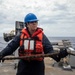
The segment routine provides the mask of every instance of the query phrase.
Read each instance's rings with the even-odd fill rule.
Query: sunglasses
[[[38,23],[38,21],[31,21],[33,22],[28,22],[31,23]]]

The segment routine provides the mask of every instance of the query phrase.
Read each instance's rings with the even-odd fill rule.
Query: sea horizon
[[[74,49],[75,49],[75,37],[56,37],[58,36],[54,37],[47,36],[50,42],[57,42],[61,40],[69,40],[71,43]],[[0,37],[0,51],[11,41],[7,42],[5,41],[3,37]]]

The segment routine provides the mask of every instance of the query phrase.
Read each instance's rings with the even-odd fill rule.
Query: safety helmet
[[[34,21],[38,21],[38,20],[35,14],[31,13],[30,13],[26,15],[24,19],[24,23],[33,22]]]

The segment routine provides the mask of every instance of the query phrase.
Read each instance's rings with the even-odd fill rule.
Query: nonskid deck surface
[[[45,75],[75,75],[75,69],[69,70],[63,70],[62,67],[54,66],[55,67],[52,66],[54,62],[55,61],[51,59],[47,57],[46,59],[45,57]],[[17,69],[14,69],[14,61],[12,60],[13,61],[8,60],[10,61],[6,61],[1,65],[0,63],[0,75],[16,75],[16,73]]]

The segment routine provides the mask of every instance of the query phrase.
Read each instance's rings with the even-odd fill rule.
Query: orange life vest
[[[37,29],[34,34],[30,37],[29,33],[28,33],[27,29],[24,28],[22,31],[22,33],[20,39],[21,39],[20,42],[19,57],[20,56],[32,55],[39,54],[44,54],[42,40],[43,36],[43,32],[41,28],[37,28]],[[44,59],[41,57],[39,58],[35,58],[31,60],[36,60],[40,61]],[[29,59],[24,59],[27,60]]]

